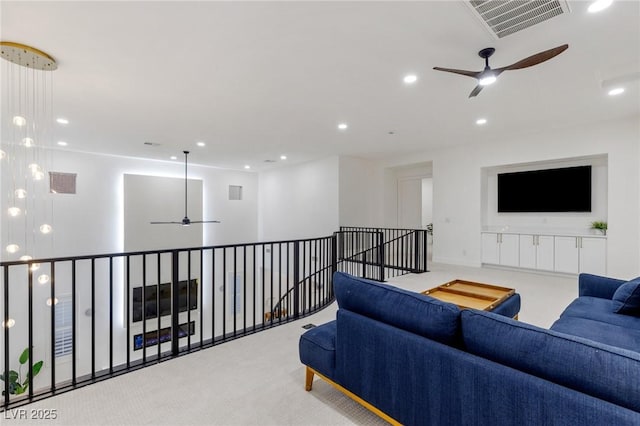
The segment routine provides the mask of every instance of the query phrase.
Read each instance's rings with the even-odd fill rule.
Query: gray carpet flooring
[[[1,425],[37,424],[87,425],[374,425],[387,423],[316,377],[312,392],[304,391],[304,369],[298,358],[298,338],[305,331],[301,326],[310,323],[321,324],[335,318],[336,303],[319,313],[276,328],[146,368],[22,407],[26,410],[55,410],[56,420],[15,420],[16,409],[0,414]],[[417,291],[424,290],[454,279],[465,279],[516,288],[524,300],[519,320],[548,328],[568,303],[577,296],[577,278],[483,268],[476,268],[431,264],[429,273],[402,276],[389,280],[390,284]]]

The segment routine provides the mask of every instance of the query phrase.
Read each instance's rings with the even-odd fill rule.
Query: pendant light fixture
[[[3,227],[7,230],[2,233],[3,245],[0,258],[6,257],[10,260],[22,260],[26,262],[45,254],[45,248],[50,247],[53,229],[51,224],[52,206],[46,175],[51,163],[51,153],[50,148],[53,137],[53,71],[57,69],[57,63],[49,54],[27,45],[6,41],[0,41],[1,70],[2,136],[0,151],[1,177],[3,192],[0,202],[4,205],[1,211]],[[36,278],[41,284],[50,281],[45,270]]]

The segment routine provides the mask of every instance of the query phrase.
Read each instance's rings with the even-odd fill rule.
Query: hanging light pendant
[[[49,54],[30,46],[9,41],[0,41],[0,57],[7,61],[2,64],[2,108],[5,112],[2,117],[2,148],[0,158],[2,165],[3,194],[6,198],[8,208],[0,213],[11,221],[3,241],[6,253],[13,256],[25,258],[42,254],[43,244],[51,244],[51,237],[46,235],[52,232],[51,219],[52,215],[48,192],[48,186],[44,181],[46,171],[51,163],[49,159],[53,128],[52,94],[53,80],[49,71],[57,70],[58,64]]]
[[[13,63],[29,68],[46,71],[52,71],[57,69],[57,63],[50,55],[38,49],[23,44],[6,41],[0,41],[0,56],[5,59]]]

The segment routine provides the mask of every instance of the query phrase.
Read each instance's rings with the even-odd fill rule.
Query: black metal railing
[[[427,230],[341,226],[340,231],[334,233],[337,257],[335,266],[331,266],[331,271],[338,270],[349,274],[382,282],[389,278],[409,273],[418,273],[427,272]],[[291,304],[292,296],[297,287],[292,288],[283,296],[279,300],[271,314],[277,316],[287,312],[288,308]],[[297,284],[304,287],[312,277],[311,276]],[[321,270],[315,273],[322,273],[327,271]]]
[[[347,228],[326,237],[300,240],[269,242],[7,262],[0,263],[1,299],[0,368],[2,372],[0,411],[24,404],[257,332],[306,316],[323,308],[333,301],[332,273],[338,270],[381,281],[401,273],[426,271],[426,251],[416,230],[394,235],[380,228]]]
[[[338,270],[354,275],[379,281],[385,281],[385,265],[383,261],[385,258],[385,245],[384,236],[382,232],[370,230],[343,230],[342,226],[340,231],[335,233],[337,238]]]
[[[427,266],[427,230],[419,229],[411,229],[341,226],[340,231],[343,237],[338,240],[338,261],[343,260],[362,265],[372,264],[384,272],[381,280],[408,273],[420,273],[428,271]],[[376,239],[372,238],[372,234],[381,235]],[[383,263],[378,259],[384,259]],[[357,268],[351,270],[357,272]]]
[[[336,269],[335,236],[313,239],[111,254],[0,263],[2,290],[0,372],[10,372],[2,376],[0,410],[19,405],[243,336],[308,315],[326,306],[333,300],[332,271]],[[289,294],[286,309],[276,309],[276,304],[285,294]],[[25,348],[30,348],[25,359],[19,359]],[[39,360],[44,361],[44,367],[39,371]]]

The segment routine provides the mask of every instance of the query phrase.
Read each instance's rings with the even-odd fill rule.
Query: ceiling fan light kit
[[[184,207],[185,215],[181,221],[153,221],[149,223],[154,225],[159,224],[176,224],[184,226],[190,226],[191,224],[212,223],[220,223],[220,221],[213,220],[205,221],[207,220],[196,221],[192,221],[188,216],[187,210],[188,200],[188,176],[187,171],[188,157],[189,151],[183,151],[185,158],[185,175],[184,179],[185,183],[184,192]]]
[[[494,48],[485,48],[479,51],[478,55],[485,60],[485,68],[481,71],[471,71],[438,67],[433,67],[434,70],[442,71],[457,74],[472,77],[478,81],[478,85],[473,89],[469,96],[470,98],[478,95],[484,86],[490,85],[496,81],[498,76],[504,71],[521,69],[537,65],[550,59],[558,55],[568,49],[568,43],[560,46],[544,51],[538,53],[516,62],[508,66],[499,68],[492,69],[489,65],[489,59],[495,52]]]

